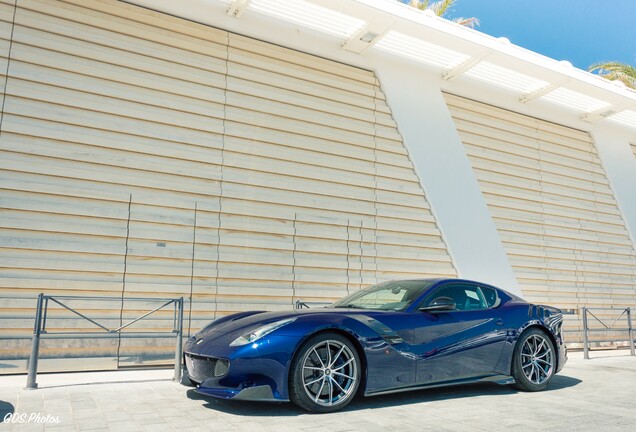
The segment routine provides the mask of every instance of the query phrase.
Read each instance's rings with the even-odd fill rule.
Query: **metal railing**
[[[294,304],[294,309],[297,310],[305,308],[318,307],[322,307],[330,305],[333,302],[308,302],[300,300],[297,300]]]
[[[609,308],[592,308],[582,307],[583,334],[583,342],[584,358],[589,360],[589,345],[590,341],[589,332],[626,332],[630,349],[631,357],[636,355],[634,335],[631,318],[631,311],[629,307],[621,309]],[[600,311],[610,312],[616,314],[620,312],[617,317],[611,317],[612,321],[608,322],[606,317],[600,318],[593,311],[599,312]],[[589,324],[588,315],[601,325],[601,327],[591,328]],[[597,340],[594,342],[616,342],[616,339],[606,339],[604,340]],[[624,323],[620,321],[623,316],[627,322]],[[627,327],[615,327],[619,323]]]
[[[183,323],[184,301],[183,297],[177,298],[154,298],[106,297],[56,296],[39,294],[37,300],[36,314],[32,339],[31,353],[29,358],[27,382],[26,389],[37,389],[37,370],[38,366],[40,338],[63,339],[81,336],[96,337],[123,337],[127,338],[146,337],[176,337],[174,381],[180,381],[182,368],[183,330]],[[90,318],[64,303],[69,300],[84,300],[149,302],[162,302],[163,304],[115,328],[111,329]],[[46,329],[49,302],[54,303],[96,326],[101,331],[85,332],[70,331],[58,332],[51,332]],[[173,304],[173,327],[171,331],[164,332],[134,331],[121,332],[126,328],[156,312],[165,308]]]

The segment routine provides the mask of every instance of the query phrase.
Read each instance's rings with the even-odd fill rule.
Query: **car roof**
[[[494,288],[498,288],[488,283],[472,280],[459,278],[439,277],[434,278],[423,278],[401,279],[396,279],[396,281],[408,281],[415,282],[420,281],[425,282],[423,281],[430,282],[460,282],[477,284],[486,285]]]
[[[474,280],[458,278],[442,277],[438,277],[434,278],[419,278],[405,279],[405,281],[410,281],[414,282],[421,281],[432,282],[436,285],[443,282],[467,283],[485,286],[492,288],[505,293],[512,298],[522,300],[519,296],[515,295],[504,289],[498,287],[491,284]]]

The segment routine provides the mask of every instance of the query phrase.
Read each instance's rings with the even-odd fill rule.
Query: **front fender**
[[[318,333],[332,331],[343,334],[353,341],[361,359],[363,371],[362,390],[365,394],[381,391],[387,389],[409,385],[413,383],[415,378],[415,364],[413,355],[409,352],[407,344],[399,338],[395,332],[373,318],[363,314],[346,314],[335,316],[331,314],[320,314],[309,317],[305,322],[298,322],[294,329],[305,333],[298,338],[298,342],[290,358],[290,362],[308,339]],[[284,385],[288,386],[289,372]],[[392,373],[387,373],[388,369]]]

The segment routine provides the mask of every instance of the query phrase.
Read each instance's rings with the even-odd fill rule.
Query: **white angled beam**
[[[370,21],[360,30],[343,43],[342,48],[346,50],[361,54],[380,40],[390,29],[396,20],[383,18],[376,18]]]
[[[489,50],[479,55],[471,58],[451,69],[443,74],[442,77],[445,80],[450,81],[465,73],[467,71],[479,63],[485,58],[493,52]]]
[[[232,16],[236,18],[240,18],[244,11],[246,10],[250,0],[232,0],[227,10],[227,15]]]
[[[539,98],[557,89],[565,84],[571,80],[568,78],[557,82],[537,90],[520,97],[520,102],[524,104]]]
[[[615,104],[609,107],[607,107],[594,111],[581,114],[580,118],[587,122],[593,123],[611,116],[636,106],[636,104],[632,102],[622,102],[624,103]]]

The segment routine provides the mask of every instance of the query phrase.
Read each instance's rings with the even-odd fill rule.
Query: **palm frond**
[[[458,18],[453,18],[452,21],[459,24],[467,27],[474,28],[480,25],[480,23],[479,19],[475,17],[467,18],[460,17]]]
[[[436,15],[440,17],[446,18],[446,15],[450,13],[457,0],[440,0],[433,2],[429,0],[409,0],[408,4],[411,6],[420,10],[431,10]],[[470,18],[453,18],[452,21],[471,28],[474,28],[480,24],[479,20],[474,17]]]
[[[449,12],[451,7],[455,4],[456,0],[440,0],[433,3],[427,7],[432,10],[437,16],[443,17]]]
[[[631,88],[636,89],[636,68],[630,65],[614,61],[603,62],[592,64],[588,69],[589,72],[595,73],[604,78],[614,81],[619,81]]]
[[[408,4],[411,6],[416,8],[420,10],[425,10],[428,8],[429,4],[429,0],[423,0],[425,1],[419,0],[410,0]]]

